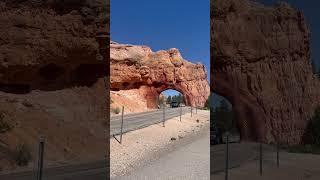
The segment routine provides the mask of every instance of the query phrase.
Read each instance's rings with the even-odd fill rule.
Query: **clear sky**
[[[311,49],[312,53],[311,54],[313,60],[316,64],[319,70],[320,70],[320,24],[319,20],[320,14],[320,1],[318,0],[281,0],[287,2],[292,6],[300,10],[302,10],[310,27],[311,33]],[[279,0],[258,0],[258,2],[262,2],[263,4],[270,5],[274,5]]]
[[[149,46],[154,51],[165,49],[175,48],[179,49],[184,59],[194,62],[200,62],[205,65],[208,73],[208,79],[209,81],[210,55],[210,0],[203,0],[199,1],[189,0],[163,0],[159,1],[145,0],[111,0],[110,8],[111,10],[111,40],[119,43],[123,43]]]

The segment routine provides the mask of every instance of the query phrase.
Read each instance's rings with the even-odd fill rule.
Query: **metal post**
[[[120,139],[120,144],[122,144],[122,138],[123,132],[123,128],[124,114],[124,106],[122,106],[122,113],[121,126]]]
[[[262,148],[262,144],[260,141],[260,149],[259,147],[260,151],[260,159],[259,157],[260,161],[260,166],[259,171],[260,169],[260,175],[262,175],[262,167],[263,169],[262,165],[263,161],[262,163],[263,153]]]
[[[229,162],[229,135],[227,131],[226,136],[226,143],[225,158],[225,180],[228,180],[228,176]]]
[[[192,116],[192,104],[191,106],[191,118]]]
[[[42,180],[43,170],[43,164],[44,148],[44,137],[42,136],[40,137],[39,148],[39,152],[38,167],[37,180]]]
[[[181,123],[182,110],[182,106],[180,104],[180,121]]]
[[[196,115],[197,113],[197,106],[195,107],[196,109]]]
[[[165,127],[165,105],[163,105],[163,127]]]
[[[279,167],[279,151],[280,147],[279,146],[279,142],[277,142],[277,167]]]

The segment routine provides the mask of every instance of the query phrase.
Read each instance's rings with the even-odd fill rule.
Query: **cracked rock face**
[[[167,51],[163,50],[154,53],[149,47],[121,44],[111,42],[110,47],[111,66],[110,73],[111,90],[114,91],[120,90],[139,89],[147,101],[147,106],[150,108],[156,108],[156,100],[161,92],[167,89],[174,89],[181,92],[184,96],[188,105],[203,107],[210,93],[207,77],[207,73],[203,64],[194,64],[183,59],[179,51],[173,48]]]
[[[68,163],[72,159],[78,159],[84,162],[102,158],[106,154],[105,143],[105,131],[109,127],[105,120],[109,120],[106,106],[107,92],[102,78],[107,72],[105,59],[101,56],[109,56],[109,52],[102,54],[109,43],[108,32],[101,33],[109,23],[107,18],[103,19],[103,5],[101,0],[1,0],[0,5],[0,115],[11,128],[10,130],[1,132],[0,149],[0,170],[12,170],[20,168],[11,154],[19,144],[25,144],[29,147],[31,155],[36,154],[39,134],[46,135],[46,152],[44,165],[51,164]],[[34,156],[30,162],[35,162]],[[104,38],[96,38],[97,35]],[[107,46],[98,46],[103,44]]]
[[[303,15],[300,11],[292,8],[287,4],[279,4],[275,7],[267,7],[251,1],[243,0],[215,0],[212,4],[211,23],[212,37],[211,78],[214,82],[210,85],[214,92],[227,98],[232,103],[237,115],[237,120],[242,139],[259,140],[265,142],[276,142],[278,138],[281,143],[295,144],[301,143],[305,128],[317,105],[320,105],[320,83],[312,71],[310,56],[310,34]]]
[[[104,66],[104,62],[99,51],[99,45],[96,39],[96,35],[103,26],[104,23],[101,2],[96,0],[82,1],[77,1],[71,0],[63,1],[59,0],[55,1],[48,0],[42,1],[32,0],[8,1],[0,1],[0,86],[0,90],[11,93],[24,93],[35,89],[46,90],[56,90],[77,85],[91,85],[97,81],[97,77],[102,77],[107,71]]]

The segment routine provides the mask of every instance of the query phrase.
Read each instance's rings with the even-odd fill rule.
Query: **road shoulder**
[[[191,142],[195,138],[200,136],[200,134],[209,131],[209,111],[198,110],[198,114],[193,114],[193,116],[189,113],[182,116],[182,121],[180,122],[178,117],[167,120],[164,127],[160,124],[156,124],[151,126],[124,134],[123,139],[123,144],[119,144],[116,140],[112,139],[110,141],[110,171],[111,177],[115,177],[127,174],[146,165],[147,164],[158,159],[164,155],[182,146]]]

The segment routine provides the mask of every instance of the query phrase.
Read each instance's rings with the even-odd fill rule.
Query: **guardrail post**
[[[165,127],[165,105],[163,105],[163,127]]]
[[[260,157],[259,155],[260,159],[259,157],[260,164],[259,168],[260,172],[260,175],[262,175],[263,166],[262,168],[263,164],[263,159],[262,161],[263,157],[263,152],[262,143],[260,142],[259,148],[260,154],[259,152]]]
[[[229,135],[230,134],[226,133],[226,142],[225,157],[225,180],[228,180],[228,176],[229,162]]]
[[[191,106],[191,118],[192,116],[192,104]]]
[[[120,139],[120,144],[122,144],[122,138],[123,132],[123,128],[124,114],[124,106],[122,106],[122,112],[121,125]]]
[[[180,121],[181,123],[182,110],[182,106],[180,104]]]
[[[280,144],[279,146],[279,141],[277,141],[277,167],[279,167],[279,152],[280,146],[279,148]]]
[[[42,180],[43,172],[43,164],[44,148],[44,137],[42,136],[40,136],[39,143],[39,152],[38,167],[37,176],[37,180]]]
[[[198,107],[196,105],[195,109],[196,107],[196,113],[197,115],[197,111]]]

